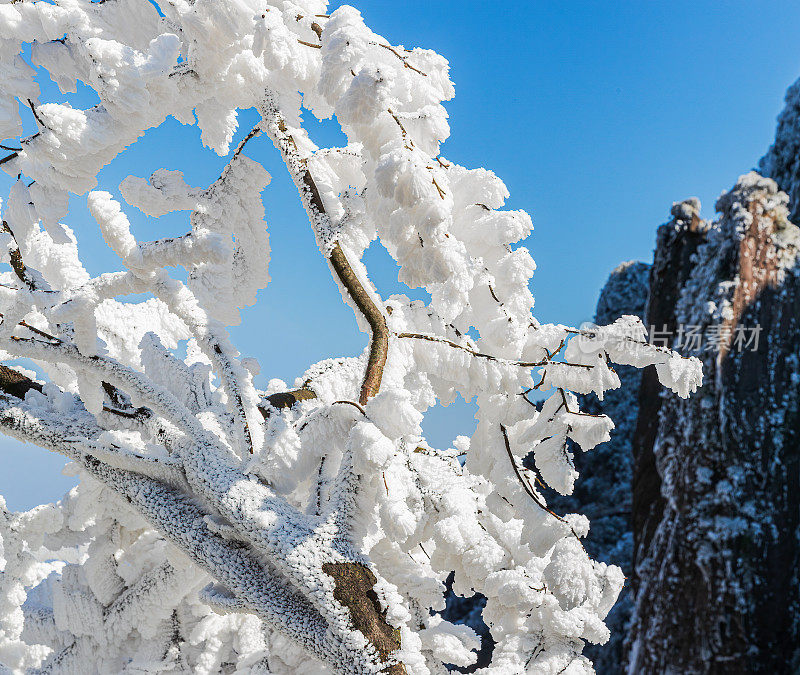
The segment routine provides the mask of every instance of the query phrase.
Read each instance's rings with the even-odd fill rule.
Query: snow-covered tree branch
[[[570,443],[587,450],[610,437],[611,419],[580,413],[575,395],[619,387],[612,363],[656,366],[662,382],[685,397],[701,383],[699,362],[647,344],[641,322],[629,316],[590,332],[536,322],[529,285],[535,264],[521,242],[533,229],[527,213],[501,210],[508,191],[493,172],[459,166],[439,155],[449,131],[443,102],[454,96],[446,61],[432,51],[394,46],[365,26],[357,10],[344,6],[331,13],[321,0],[172,0],[157,4],[142,0],[0,2],[0,127],[8,153],[0,162],[16,181],[2,207],[5,272],[0,274],[0,356],[8,364],[0,368],[0,430],[67,457],[82,482],[59,502],[24,513],[0,512],[0,664],[14,672],[134,672],[438,673],[473,662],[478,641],[471,629],[442,620],[444,581],[453,570],[456,593],[486,595],[485,619],[496,643],[487,673],[592,672],[581,646],[608,639],[603,621],[624,582],[620,569],[590,560],[580,542],[590,524],[580,514],[556,514],[547,505],[548,490],[569,494],[576,478]],[[271,177],[246,151],[259,134],[271,139],[298,191],[321,254],[367,341],[363,355],[310,364],[290,391],[261,391],[254,386],[255,357],[242,358],[227,332],[268,283],[269,241],[261,194]],[[148,179],[130,176],[117,186],[124,203],[98,188],[97,172],[167,116],[200,127],[202,142],[230,160],[209,187],[190,187],[180,172],[159,167]],[[419,426],[427,410],[458,395],[478,403],[476,433],[456,440],[457,450],[431,448]],[[91,277],[78,256],[81,234],[62,223],[74,198],[81,197],[122,268]],[[361,258],[376,238],[399,264],[401,282],[430,293],[430,303],[379,294]],[[154,217],[184,211],[189,229],[184,236],[143,242],[133,236],[128,215],[135,209]],[[82,81],[101,101],[87,111],[42,100],[32,64],[42,67],[65,93]],[[302,113],[337,120],[348,140],[345,148],[317,148],[303,127]],[[238,110],[256,109],[261,121],[232,149]],[[39,131],[23,136],[20,105],[34,114]],[[527,398],[532,389],[547,394],[541,406]],[[535,471],[521,464],[533,452]]]

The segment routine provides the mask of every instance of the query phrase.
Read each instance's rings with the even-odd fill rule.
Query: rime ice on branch
[[[619,568],[591,561],[580,543],[589,521],[578,514],[558,515],[548,507],[545,485],[568,495],[577,477],[566,439],[588,450],[609,437],[610,419],[581,414],[574,395],[619,387],[612,364],[656,365],[663,382],[685,397],[701,383],[699,361],[646,345],[641,322],[633,316],[585,333],[535,321],[528,283],[535,267],[527,249],[512,246],[532,231],[527,213],[502,210],[507,188],[490,170],[463,168],[439,155],[449,131],[443,102],[454,96],[446,60],[429,50],[398,47],[366,28],[357,10],[345,6],[328,15],[325,2],[175,1],[156,7],[146,1],[0,3],[2,66],[0,117],[8,150],[1,167],[17,180],[2,208],[4,253],[11,269],[0,276],[0,346],[3,358],[30,358],[44,379],[10,368],[0,372],[0,422],[3,432],[67,456],[83,480],[62,502],[22,514],[3,512],[1,661],[10,668],[68,672],[71,662],[96,671],[350,673],[444,673],[446,664],[469,665],[479,644],[473,632],[430,614],[443,606],[443,580],[454,570],[454,591],[486,595],[485,619],[497,644],[488,672],[591,672],[581,647],[609,639],[603,622],[623,583]],[[312,363],[291,392],[259,391],[252,385],[256,366],[232,346],[227,330],[268,282],[269,245],[260,194],[270,177],[242,146],[231,148],[239,109],[256,108],[262,119],[246,138],[269,137],[285,163],[336,283],[369,340],[362,356]],[[148,180],[130,176],[118,186],[126,204],[97,188],[98,170],[168,116],[200,127],[202,142],[230,160],[220,178],[207,188],[190,187],[175,170],[157,169]],[[454,450],[431,448],[419,424],[429,408],[459,395],[478,401],[478,431]],[[64,225],[69,195],[83,197],[122,269],[91,278],[78,259],[79,233]],[[376,237],[399,264],[401,281],[430,292],[430,304],[380,295],[360,258]],[[127,215],[135,208],[152,216],[188,212],[187,233],[181,237],[141,243],[132,235]],[[96,91],[101,103],[86,111],[42,100],[27,53],[67,93],[79,80]],[[344,148],[317,148],[302,126],[302,113],[335,118],[349,141]],[[39,132],[21,137],[19,102],[33,111]],[[541,413],[522,395],[535,389],[549,394]],[[537,468],[523,469],[520,459],[533,450]],[[120,300],[133,292],[152,295],[145,303]],[[171,274],[176,264],[187,269],[186,282]]]

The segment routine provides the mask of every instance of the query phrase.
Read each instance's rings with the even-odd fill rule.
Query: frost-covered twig
[[[547,507],[540,497],[531,486],[527,479],[522,474],[517,464],[517,461],[512,452],[509,441],[507,429],[501,424],[499,427],[503,436],[504,446],[515,475],[523,489],[540,508],[558,520],[563,522],[565,520]]]
[[[402,332],[395,334],[398,339],[407,338],[423,340],[440,343],[455,348],[465,351],[475,357],[482,358],[525,368],[530,368],[544,366],[550,363],[555,363],[552,359],[552,355],[545,359],[537,361],[525,362],[527,361],[512,361],[488,354],[482,353],[466,345],[459,344],[440,336],[435,335],[419,334]],[[564,362],[559,362],[566,366],[587,369],[595,367],[591,364],[587,364]]]

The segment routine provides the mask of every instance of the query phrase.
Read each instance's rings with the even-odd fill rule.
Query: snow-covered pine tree
[[[478,645],[472,630],[442,621],[443,581],[453,571],[455,592],[487,597],[483,616],[496,643],[488,673],[591,673],[582,644],[608,640],[604,619],[624,582],[619,568],[590,560],[580,541],[590,526],[584,515],[556,515],[546,504],[546,487],[570,494],[576,477],[566,439],[588,450],[609,437],[612,421],[578,411],[575,393],[602,392],[620,385],[610,364],[656,365],[662,382],[685,397],[700,384],[699,362],[645,344],[642,322],[629,316],[587,333],[535,321],[528,283],[535,265],[520,241],[532,230],[526,213],[502,210],[507,188],[490,170],[463,168],[439,155],[448,130],[443,103],[454,95],[446,61],[432,51],[395,46],[365,26],[357,10],[344,6],[331,13],[321,0],[169,0],[157,5],[143,0],[25,0],[0,3],[0,135],[9,149],[0,164],[16,181],[2,207],[4,271],[0,285],[0,357],[30,360],[36,371],[17,365],[0,370],[0,426],[5,433],[69,457],[81,483],[60,502],[21,513],[0,510],[0,662],[13,672],[103,672],[443,673],[447,664],[469,664]],[[270,138],[297,187],[322,255],[368,341],[363,355],[311,364],[291,391],[258,391],[254,386],[255,360],[243,358],[229,340],[228,329],[268,282],[269,246],[261,194],[270,176],[241,146],[230,148],[239,110],[256,108],[261,118],[250,134]],[[179,171],[156,170],[148,180],[131,176],[118,185],[124,204],[97,188],[100,168],[169,116],[200,127],[203,142],[229,160],[219,179],[205,189],[189,186]],[[425,411],[458,395],[478,401],[477,431],[448,450],[430,447],[419,428]],[[122,269],[91,277],[77,255],[81,234],[61,223],[75,197],[83,197]],[[399,264],[401,282],[428,290],[430,303],[380,295],[360,258],[376,237]],[[151,216],[185,211],[189,229],[183,237],[144,242],[133,238],[127,215],[135,208]],[[32,62],[67,92],[83,81],[101,101],[87,110],[42,100]],[[302,111],[322,119],[334,116],[349,141],[344,148],[318,148],[303,129]],[[18,105],[32,109],[39,132],[23,136]],[[525,396],[547,391],[541,413]],[[523,469],[520,459],[533,450],[536,470]]]

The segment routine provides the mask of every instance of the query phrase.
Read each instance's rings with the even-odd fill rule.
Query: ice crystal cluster
[[[640,319],[630,316],[588,332],[536,322],[529,285],[535,264],[521,242],[532,230],[527,213],[502,210],[507,188],[490,170],[464,168],[439,155],[449,127],[443,102],[454,96],[446,61],[430,50],[395,46],[366,27],[358,11],[315,0],[169,0],[157,5],[144,0],[25,0],[0,3],[0,126],[8,154],[0,162],[16,182],[2,205],[3,255],[11,268],[0,276],[0,357],[35,363],[35,373],[16,366],[2,370],[1,431],[69,457],[81,483],[57,504],[0,516],[0,663],[13,672],[111,672],[436,673],[473,661],[478,641],[470,629],[440,619],[445,578],[454,571],[454,591],[487,597],[483,617],[496,643],[487,673],[584,673],[593,670],[581,647],[609,639],[603,622],[624,582],[620,568],[590,560],[581,543],[590,523],[580,514],[557,514],[547,506],[548,489],[569,495],[576,479],[570,443],[587,451],[610,437],[611,419],[579,412],[576,394],[602,393],[621,384],[611,364],[656,365],[661,382],[685,397],[701,383],[700,362],[646,344]],[[271,177],[239,147],[231,148],[239,110],[254,108],[261,119],[249,135],[270,138],[296,185],[318,243],[339,288],[369,339],[363,355],[312,363],[290,391],[256,390],[257,356],[239,354],[227,333],[268,282],[269,245],[261,194]],[[219,179],[205,189],[187,185],[179,171],[158,168],[148,179],[130,176],[118,186],[125,203],[96,188],[99,169],[168,117],[200,127],[202,142],[230,160]],[[432,448],[419,425],[427,409],[458,396],[478,401],[477,431],[448,449]],[[91,277],[77,255],[81,234],[63,224],[70,200],[84,200],[121,269]],[[401,282],[429,292],[430,303],[378,294],[360,257],[376,238],[399,264]],[[153,217],[177,211],[188,216],[185,236],[145,242],[133,237],[128,217],[135,208]],[[101,101],[88,110],[41,100],[32,63],[43,68],[65,93],[82,81]],[[336,119],[347,138],[346,148],[317,148],[303,128],[302,114]],[[39,129],[24,137],[19,106],[31,108]],[[521,459],[533,451],[536,468],[523,468]],[[541,412],[528,395],[544,394]]]

